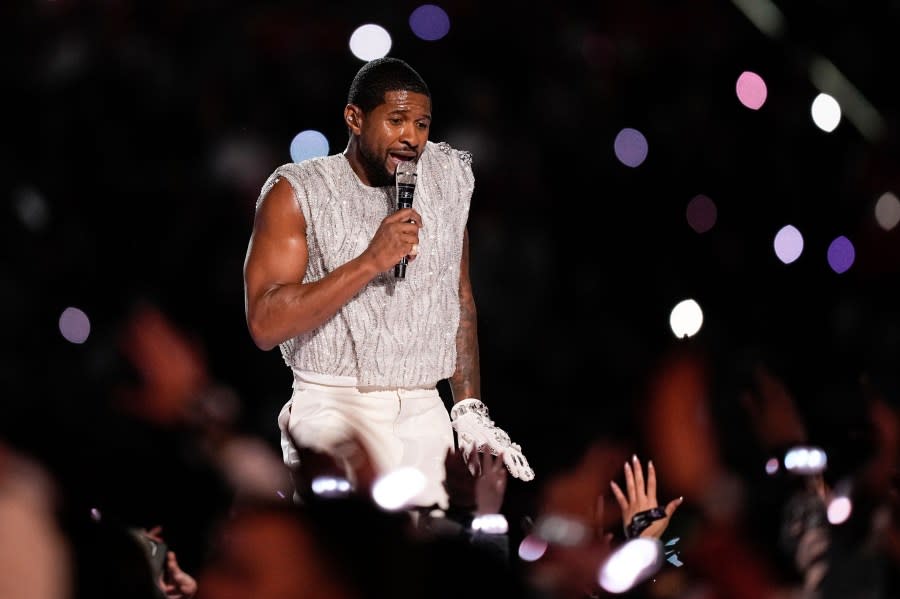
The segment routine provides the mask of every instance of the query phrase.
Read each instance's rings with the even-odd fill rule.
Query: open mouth
[[[415,153],[405,154],[407,153],[390,153],[389,156],[391,162],[395,169],[400,162],[405,162],[415,160],[416,156]]]

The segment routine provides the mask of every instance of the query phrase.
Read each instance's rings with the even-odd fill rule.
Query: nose
[[[425,132],[415,126],[413,123],[402,128],[399,141],[411,149],[416,150],[424,140]]]

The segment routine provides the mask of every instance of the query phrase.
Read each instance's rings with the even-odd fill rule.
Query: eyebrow
[[[398,108],[398,109],[391,110],[388,114],[388,116],[393,115],[405,115],[412,111],[408,108],[402,109]],[[419,117],[423,119],[432,120],[432,116],[429,112]]]

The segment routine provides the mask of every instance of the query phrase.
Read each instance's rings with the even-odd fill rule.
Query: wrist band
[[[664,510],[659,507],[655,507],[648,510],[636,513],[633,517],[630,523],[625,530],[625,536],[629,539],[635,538],[655,521],[666,518],[667,516]]]
[[[500,514],[484,514],[475,517],[471,523],[471,530],[487,534],[506,534],[508,531],[508,523],[504,515]]]

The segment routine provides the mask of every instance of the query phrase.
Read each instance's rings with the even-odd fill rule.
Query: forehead
[[[389,91],[384,94],[384,102],[376,108],[377,111],[384,112],[404,112],[411,113],[417,116],[431,116],[431,100],[429,96],[420,93],[403,90]]]

